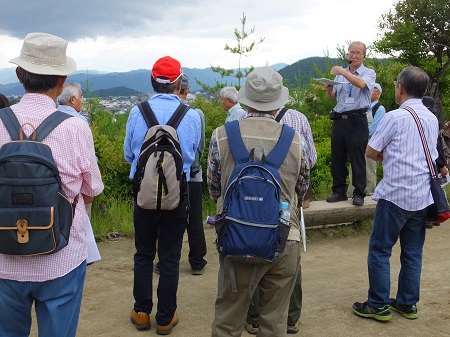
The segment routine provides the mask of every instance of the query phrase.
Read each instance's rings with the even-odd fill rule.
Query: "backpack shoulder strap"
[[[275,121],[280,122],[280,121],[283,117],[287,111],[288,109],[285,107],[283,107],[278,114],[275,119]]]
[[[63,121],[68,118],[74,117],[73,116],[63,112],[57,110],[57,111],[54,112],[43,121],[36,129],[36,138],[35,140],[40,142],[57,126]],[[28,138],[29,140],[32,135]]]
[[[3,122],[9,133],[12,140],[19,140],[19,132],[21,127],[19,122],[17,118],[11,108],[7,107],[0,110],[0,118]]]
[[[372,109],[372,117],[375,117],[375,115],[378,109],[381,105],[379,102],[375,104]]]
[[[236,165],[249,161],[249,152],[245,146],[240,131],[239,125],[239,121],[235,120],[234,121],[228,122],[224,124],[227,135],[229,146],[234,160]]]
[[[279,139],[276,145],[270,153],[266,157],[266,162],[278,170],[281,166],[284,160],[288,153],[291,144],[295,134],[295,130],[284,123],[282,126],[282,131]]]
[[[188,111],[191,107],[188,105],[182,103],[181,102],[175,111],[172,116],[169,120],[166,125],[172,126],[175,130],[178,127],[181,121],[184,117]]]
[[[146,123],[148,128],[159,124],[154,113],[151,108],[148,102],[149,101],[143,101],[145,102],[138,103],[138,107]]]

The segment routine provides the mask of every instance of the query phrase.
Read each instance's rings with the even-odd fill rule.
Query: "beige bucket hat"
[[[68,43],[67,41],[57,36],[45,33],[30,33],[26,35],[23,43],[20,56],[9,61],[9,62],[17,65],[23,69],[31,73],[43,75],[55,75],[66,76],[76,71],[76,62],[70,57],[66,55],[66,51]]]
[[[278,109],[288,102],[289,96],[288,88],[283,86],[283,78],[279,73],[269,66],[256,68],[248,74],[245,84],[238,92],[238,101],[246,106],[251,107],[259,111],[270,111]]]

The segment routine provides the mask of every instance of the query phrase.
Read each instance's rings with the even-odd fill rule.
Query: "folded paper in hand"
[[[335,81],[325,78],[315,78],[314,80],[320,81],[321,82],[326,85],[337,85],[349,83],[350,82],[341,82]]]

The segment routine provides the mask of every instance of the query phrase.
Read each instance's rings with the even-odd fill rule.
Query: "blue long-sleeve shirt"
[[[195,157],[195,152],[199,144],[201,133],[201,124],[199,115],[194,109],[189,109],[177,128],[177,132],[184,161],[183,166],[183,170],[186,174],[188,181],[190,174],[190,168]],[[130,112],[126,127],[126,133],[124,143],[124,154],[125,160],[131,164],[130,175],[130,179],[133,179],[135,173],[140,150],[144,140],[148,128],[142,115],[138,107],[134,106]],[[148,101],[157,119],[159,124],[166,124],[177,108],[181,101],[177,95],[173,94],[154,94]]]
[[[381,104],[376,111],[375,116],[372,121],[369,125],[369,137],[371,137],[377,128],[385,114],[386,114],[386,110]],[[378,99],[377,101],[372,102],[369,109],[367,113],[369,117],[371,116],[374,105],[378,103]]]

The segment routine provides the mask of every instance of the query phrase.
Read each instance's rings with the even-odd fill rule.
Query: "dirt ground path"
[[[366,299],[368,286],[366,261],[369,236],[365,234],[348,238],[324,238],[314,230],[307,230],[309,240],[307,250],[302,256],[303,286],[303,309],[300,321],[300,333],[294,336],[308,337],[329,336],[450,336],[450,268],[449,264],[450,238],[450,223],[427,231],[424,258],[421,292],[421,300],[418,305],[419,311],[419,319],[410,321],[395,313],[389,323],[380,323],[373,320],[359,318],[352,313],[351,306],[354,301],[362,301]],[[132,239],[122,239],[98,244],[103,259],[88,267],[78,332],[78,337],[106,336],[111,337],[156,336],[155,329],[156,323],[152,315],[150,331],[137,331],[129,321],[129,314],[133,304],[132,292],[134,243]],[[179,325],[172,332],[172,337],[209,337],[214,314],[214,303],[217,287],[218,257],[214,245],[214,231],[211,227],[205,229],[208,247],[208,264],[203,276],[191,276],[187,257],[187,241],[183,246],[183,253],[180,265],[180,278],[178,296]],[[392,286],[391,295],[395,295],[397,277],[399,266],[399,247],[395,246],[391,261]],[[31,336],[36,336],[35,328]],[[242,336],[251,336],[244,332]],[[158,276],[153,276],[156,282]]]

